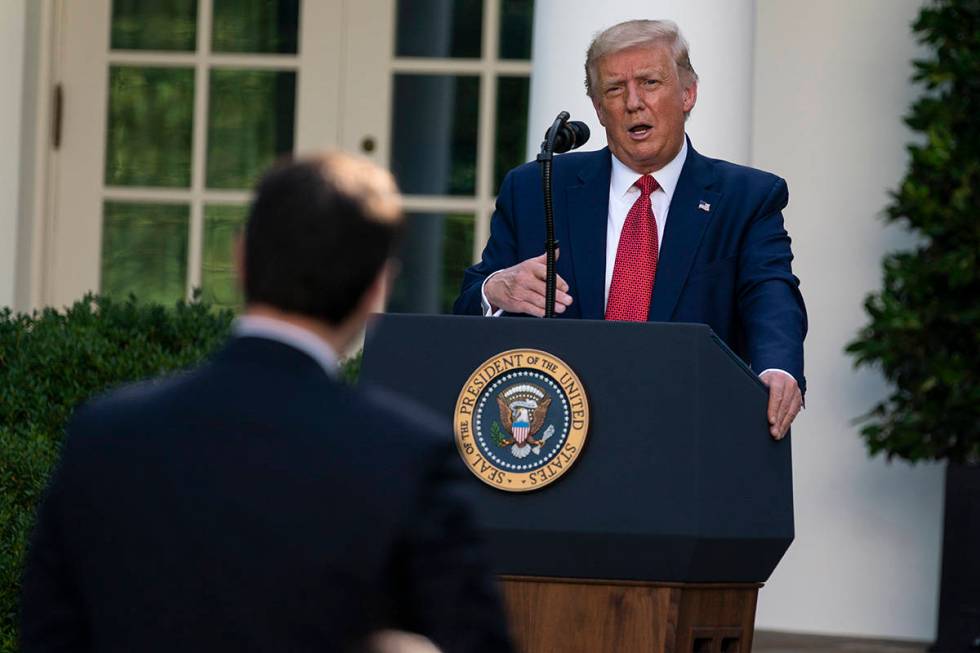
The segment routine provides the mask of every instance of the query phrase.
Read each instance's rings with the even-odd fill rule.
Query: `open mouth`
[[[652,130],[652,126],[647,124],[639,124],[633,126],[628,129],[628,131],[632,137],[637,138],[643,138]]]

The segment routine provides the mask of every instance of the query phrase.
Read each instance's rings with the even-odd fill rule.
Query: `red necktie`
[[[629,211],[619,241],[606,311],[605,320],[642,321],[647,320],[658,260],[658,230],[649,195],[660,186],[652,176],[644,175],[633,184],[640,189],[640,195]]]

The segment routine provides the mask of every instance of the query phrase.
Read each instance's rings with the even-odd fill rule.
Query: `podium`
[[[528,493],[505,492],[488,485],[468,471],[478,524],[485,533],[501,581],[514,636],[523,653],[562,651],[743,653],[750,652],[757,595],[794,538],[790,440],[773,441],[768,432],[766,387],[705,325],[407,315],[379,315],[366,340],[360,379],[407,395],[445,417],[448,437],[458,396],[471,373],[489,358],[513,348],[538,349],[558,357],[576,372],[589,399],[590,432],[575,464],[557,481]]]

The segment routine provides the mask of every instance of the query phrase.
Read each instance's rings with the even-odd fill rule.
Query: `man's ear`
[[[235,239],[233,247],[233,255],[236,275],[238,289],[244,293],[246,276],[245,261],[245,235],[243,229]]]
[[[697,81],[693,81],[689,86],[684,89],[683,94],[683,111],[686,113],[690,112],[695,106],[697,97]]]

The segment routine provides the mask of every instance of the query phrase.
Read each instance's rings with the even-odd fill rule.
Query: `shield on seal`
[[[512,434],[517,444],[524,444],[530,432],[530,423],[524,419],[520,421],[517,421],[512,424]]]

